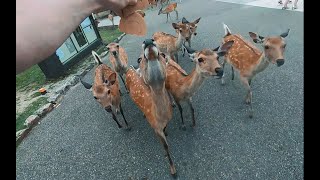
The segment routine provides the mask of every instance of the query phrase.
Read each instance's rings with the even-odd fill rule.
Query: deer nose
[[[189,39],[189,37],[186,37],[187,42]]]
[[[114,51],[111,53],[115,56],[117,54],[116,51]]]
[[[197,34],[198,33],[194,33],[195,37]]]
[[[284,59],[277,59],[276,62],[278,67],[282,66],[284,63]]]
[[[109,105],[105,107],[105,109],[107,112],[111,112],[112,110],[110,105]]]
[[[215,73],[216,72],[218,76],[222,76],[223,74],[223,69],[219,67],[215,69]]]

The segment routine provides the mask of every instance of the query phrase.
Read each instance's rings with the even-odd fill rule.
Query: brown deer
[[[168,15],[170,18],[171,19],[170,13],[174,11],[176,12],[176,18],[178,21],[178,12],[176,8],[177,8],[177,3],[173,3],[169,4],[163,11],[163,7],[161,7],[158,13],[158,15],[162,14],[166,14],[167,15],[167,19],[166,24],[168,21]]]
[[[92,54],[95,60],[98,65],[95,70],[94,80],[94,84],[92,85],[88,83],[81,80],[81,78],[80,77],[81,82],[87,90],[92,88],[93,96],[101,105],[106,111],[112,114],[112,117],[117,124],[119,128],[122,128],[122,126],[117,119],[116,115],[120,112],[125,122],[127,129],[130,130],[131,128],[129,127],[125,117],[123,113],[123,110],[121,104],[121,99],[119,89],[119,81],[118,81],[116,72],[111,69],[110,67],[105,64],[103,64],[99,56],[96,52],[92,51]]]
[[[166,73],[164,59],[160,54],[159,50],[156,45],[153,39],[146,39],[143,43],[142,47],[144,52],[142,61],[145,61],[145,67],[141,69],[142,73],[142,77],[136,71],[133,67],[128,69],[126,76],[126,84],[129,90],[131,98],[134,102],[144,114],[151,127],[154,129],[155,133],[159,138],[164,147],[167,156],[169,160],[170,167],[170,171],[172,175],[176,175],[176,170],[174,164],[172,160],[169,152],[168,145],[165,135],[165,129],[168,123],[172,117],[172,107],[170,104],[169,98],[165,86]]]
[[[156,1],[160,2],[161,7],[165,6],[163,5],[166,4],[168,5],[170,2],[170,0],[158,0]]]
[[[223,74],[223,70],[220,65],[218,61],[218,56],[224,56],[233,44],[233,41],[229,41],[221,46],[217,52],[210,49],[204,49],[200,51],[196,51],[190,48],[186,47],[186,49],[196,66],[189,75],[186,74],[178,64],[173,61],[170,63],[166,66],[166,71],[167,75],[165,83],[166,88],[173,97],[179,109],[182,122],[181,130],[186,130],[183,117],[181,103],[186,101],[189,106],[191,112],[193,124],[193,128],[195,125],[194,109],[192,105],[191,98],[195,93],[201,86],[205,79],[211,76],[215,76],[221,78]]]
[[[192,22],[190,22],[184,17],[183,17],[181,22],[177,23],[180,24],[187,24],[189,26],[191,35],[189,39],[185,41],[188,42],[189,47],[191,47],[191,41],[192,37],[196,36],[197,34],[197,32],[196,32],[198,24],[201,18],[201,17]],[[178,30],[175,31],[178,33]]]
[[[149,4],[151,7],[152,8],[157,7],[158,0],[148,0]]]
[[[111,63],[114,70],[115,71],[118,73],[122,81],[125,86],[127,93],[128,91],[124,81],[123,76],[126,72],[128,64],[128,57],[126,52],[124,48],[122,47],[117,43],[111,43],[106,46],[108,51],[109,51],[109,59]]]
[[[112,23],[112,28],[114,29],[115,28],[114,23],[114,16],[110,13],[109,15],[108,13],[108,18]]]
[[[285,38],[288,36],[290,29],[287,30],[287,32],[283,33],[279,36],[275,36],[263,37],[253,32],[249,32],[250,37],[252,38],[255,43],[262,44],[264,50],[262,51],[256,47],[251,43],[238,34],[231,34],[231,32],[227,25],[223,24],[225,35],[222,42],[234,41],[234,44],[227,54],[225,56],[225,61],[230,64],[232,68],[232,81],[234,78],[234,69],[236,69],[239,73],[241,81],[245,87],[247,91],[246,99],[245,101],[249,106],[249,117],[253,118],[252,99],[251,82],[255,75],[261,72],[267,68],[270,63],[275,64],[279,67],[283,65],[285,61],[284,58],[284,54],[286,45]],[[223,76],[220,83],[225,84]],[[223,68],[225,63],[224,61]]]
[[[168,55],[178,63],[178,51],[181,49],[183,42],[191,38],[189,37],[191,36],[189,27],[185,24],[182,24],[172,23],[173,28],[177,30],[178,30],[178,37],[162,32],[158,32],[154,33],[152,37],[156,42],[160,51],[167,54]]]

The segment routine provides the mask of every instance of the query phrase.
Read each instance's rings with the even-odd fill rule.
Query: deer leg
[[[232,72],[232,80],[234,80],[234,70],[233,66],[231,66]]]
[[[176,102],[179,110],[182,122],[182,124],[180,128],[184,131],[186,130],[186,128],[183,117],[183,113],[182,106],[181,108],[180,102]]]
[[[191,38],[187,41],[189,46],[190,48],[191,46]]]
[[[178,52],[174,53],[174,56],[177,63],[178,63]]]
[[[176,170],[173,162],[170,155],[167,141],[164,133],[163,130],[155,130],[155,132],[160,139],[161,142],[165,150],[166,154],[166,155],[168,158],[170,166],[170,169],[171,175],[175,176],[176,174]]]
[[[123,95],[121,91],[120,90],[119,88],[120,97],[121,96]]]
[[[122,127],[119,123],[115,114],[112,112],[112,117],[117,124],[119,128],[123,128]]]
[[[246,102],[249,106],[249,118],[252,118],[253,116],[252,100],[252,93],[251,88],[249,83],[248,78],[241,76],[240,75],[240,79],[241,81],[244,85],[247,91],[246,100]]]
[[[178,11],[177,10],[173,10],[176,12],[176,20],[178,20]]]
[[[172,19],[170,13],[168,13],[169,16],[171,21],[172,21]]]
[[[223,74],[221,78],[221,84],[224,85],[225,85],[225,79],[224,81],[225,71],[224,70],[225,66],[225,62],[224,60],[222,64]]]
[[[169,14],[167,12],[167,19],[166,24],[168,22],[168,18]]]
[[[167,135],[168,137],[167,131],[166,130],[167,126],[165,126],[163,131],[166,137]]]
[[[123,110],[120,102],[120,111],[123,118],[127,127],[127,130],[131,130],[131,126],[130,128],[129,126],[124,115]]]
[[[122,75],[119,75],[125,87],[127,94],[129,92],[127,88],[123,78]]]
[[[187,101],[188,104],[191,112],[192,120],[193,124],[192,127],[195,127],[195,121],[194,110],[190,97]]]
[[[169,97],[169,99],[173,108],[174,107],[176,106],[172,96],[167,89],[167,93]]]

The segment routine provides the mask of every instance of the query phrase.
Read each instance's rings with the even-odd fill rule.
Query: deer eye
[[[110,49],[108,46],[107,48],[108,52]]]
[[[112,92],[109,90],[108,89],[107,94],[110,94]]]
[[[203,58],[199,58],[198,61],[199,63],[204,62]]]
[[[271,48],[270,47],[266,45],[264,48],[267,49]]]

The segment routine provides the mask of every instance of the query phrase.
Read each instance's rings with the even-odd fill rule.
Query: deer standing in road
[[[81,80],[81,78],[80,77],[81,82],[87,90],[92,88],[93,97],[101,104],[101,105],[107,112],[112,114],[112,117],[117,124],[119,128],[122,128],[122,126],[119,122],[116,115],[120,112],[124,120],[128,130],[130,130],[130,128],[123,113],[123,110],[121,104],[121,100],[119,88],[120,88],[119,83],[116,72],[111,69],[110,67],[105,64],[103,64],[99,56],[96,52],[92,51],[92,54],[95,60],[98,65],[95,70],[94,80],[94,84],[92,85],[88,83]]]
[[[251,82],[255,75],[261,72],[267,68],[270,63],[275,64],[279,67],[283,65],[285,61],[284,58],[284,54],[286,45],[285,38],[288,36],[290,29],[278,36],[272,36],[264,37],[252,32],[249,32],[250,37],[252,38],[254,42],[262,45],[264,51],[262,51],[238,34],[232,34],[230,30],[227,25],[223,24],[225,34],[223,38],[223,42],[234,41],[233,45],[229,51],[225,56],[225,61],[223,64],[223,68],[226,61],[232,68],[232,81],[234,78],[234,69],[236,69],[239,73],[241,81],[245,87],[247,91],[246,99],[245,101],[249,106],[249,117],[253,118],[252,99]],[[224,78],[222,76],[221,83],[225,84]]]

